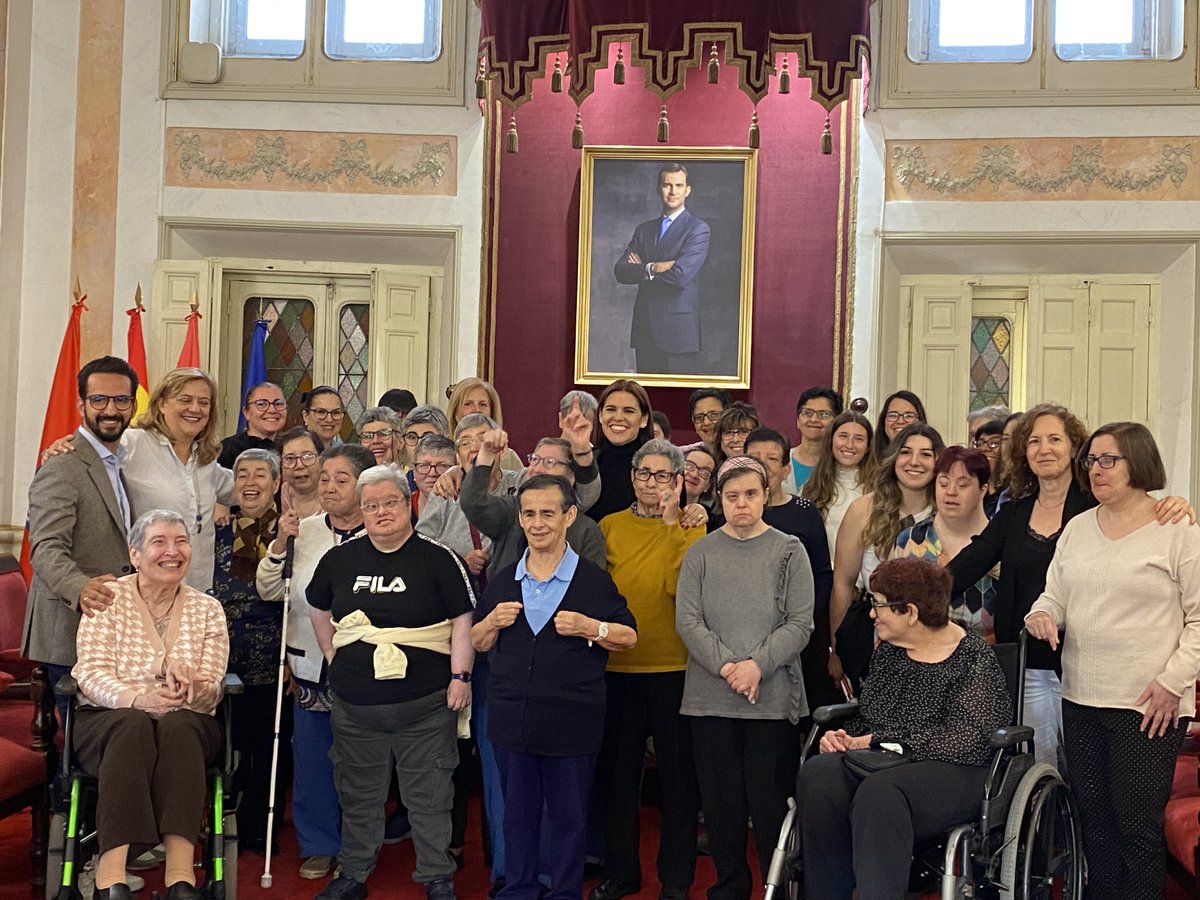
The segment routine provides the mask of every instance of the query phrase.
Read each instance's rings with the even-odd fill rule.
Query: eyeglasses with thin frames
[[[914,412],[910,412],[888,411],[884,417],[885,421],[890,422],[894,422],[901,421],[908,425],[919,420],[918,414]]]
[[[371,501],[364,502],[359,506],[364,515],[376,515],[381,511],[394,512],[402,507],[405,502],[402,498],[392,498],[381,502]]]
[[[834,416],[831,410],[821,410],[804,407],[799,410],[800,417],[807,419],[811,419],[815,418],[820,421],[828,421]]]
[[[306,410],[319,420],[331,419],[337,421],[343,419],[346,412],[342,409],[330,409],[315,408]]]
[[[299,454],[288,454],[283,456],[281,460],[283,467],[288,468],[295,468],[300,466],[306,467],[313,464],[318,459],[318,454],[312,451],[307,451]]]
[[[265,412],[269,407],[278,411],[283,411],[287,409],[287,401],[283,399],[268,400],[264,398],[248,401],[248,406],[252,406],[261,412]]]

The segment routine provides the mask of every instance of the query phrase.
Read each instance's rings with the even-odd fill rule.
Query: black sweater
[[[1002,504],[984,530],[948,564],[948,568],[954,575],[953,596],[957,596],[978,581],[999,562],[1001,566],[994,609],[995,638],[998,643],[1016,642],[1024,625],[1024,618],[1044,590],[1049,563],[1060,532],[1039,544],[1027,534],[1036,498],[1036,494]],[[1027,647],[1028,668],[1061,670],[1060,651],[1051,651],[1047,642],[1030,640]],[[1096,501],[1073,481],[1068,491],[1063,510],[1062,526],[1079,514],[1096,506]]]
[[[606,709],[605,672],[609,651],[580,637],[562,637],[556,632],[553,616],[535,636],[522,611],[512,625],[501,630],[491,656],[488,692],[488,735],[494,744],[508,751],[553,756],[585,755],[599,753]],[[607,572],[582,557],[557,611],[575,611],[604,622],[623,624],[636,629],[636,621]],[[515,579],[515,562],[492,578],[475,611],[475,622],[482,621],[500,602],[522,601],[521,583]]]
[[[609,514],[629,508],[635,499],[631,473],[633,456],[646,441],[637,438],[623,445],[613,445],[605,441],[594,452],[601,482],[600,498],[585,512],[587,516],[598,522]]]

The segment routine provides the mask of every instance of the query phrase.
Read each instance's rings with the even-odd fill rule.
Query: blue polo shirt
[[[556,612],[574,576],[579,560],[578,554],[567,544],[564,555],[548,580],[539,581],[527,571],[526,563],[530,552],[528,547],[516,565],[515,578],[520,582],[524,615],[533,633],[537,635]]]

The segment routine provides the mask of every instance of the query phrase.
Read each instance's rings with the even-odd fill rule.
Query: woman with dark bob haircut
[[[914,843],[942,834],[950,826],[976,818],[991,756],[989,741],[993,731],[1011,721],[1011,705],[1003,674],[990,646],[980,637],[949,620],[951,575],[933,562],[912,557],[882,562],[871,575],[872,615],[880,642],[861,693],[859,713],[841,729],[825,733],[820,742],[820,754],[801,766],[798,785],[805,877],[805,897],[811,900],[849,900],[856,890],[858,900],[894,900],[905,895]],[[901,751],[906,761],[867,774],[847,752],[882,746]]]
[[[1030,635],[1062,650],[1062,721],[1067,774],[1080,811],[1090,899],[1162,897],[1165,883],[1164,809],[1171,790],[1176,756],[1196,709],[1196,679],[1200,671],[1200,530],[1189,524],[1158,525],[1158,502],[1147,492],[1165,487],[1166,471],[1151,433],[1141,424],[1121,421],[1095,430],[1078,458],[1098,506],[1076,516],[1063,528],[1042,594],[1024,620]]]

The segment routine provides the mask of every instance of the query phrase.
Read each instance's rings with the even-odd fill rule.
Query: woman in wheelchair
[[[932,562],[912,557],[882,562],[871,575],[872,613],[879,642],[862,691],[858,715],[842,729],[825,733],[820,742],[821,754],[802,765],[798,782],[806,900],[848,900],[857,889],[857,900],[894,900],[905,895],[914,843],[943,834],[948,828],[976,817],[992,753],[988,743],[993,730],[1011,722],[1011,703],[1002,671],[990,647],[977,635],[949,621],[952,576]]]
[[[191,559],[188,527],[181,516],[172,511],[152,510],[140,516],[129,532],[129,553],[136,572],[114,581],[115,597],[108,609],[81,620],[77,635],[77,662],[72,673],[77,682],[79,707],[74,726],[74,751],[83,770],[98,776],[97,841],[100,854],[95,878],[97,900],[133,897],[123,880],[127,857],[162,842],[166,846],[166,900],[198,897],[193,870],[194,843],[200,831],[205,800],[205,766],[222,748],[222,731],[212,714],[221,698],[228,653],[226,622],[219,602],[184,583]]]

